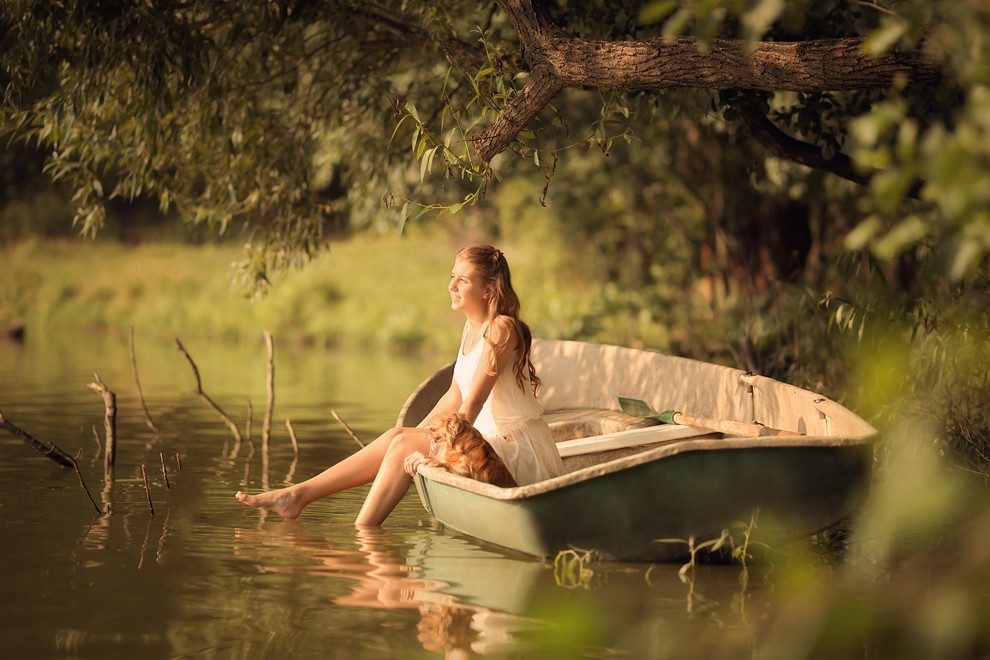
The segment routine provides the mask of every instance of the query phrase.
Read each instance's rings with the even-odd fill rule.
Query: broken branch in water
[[[154,515],[154,510],[150,490],[149,484],[147,478],[145,466],[143,463],[141,466],[142,474],[143,478],[150,510],[152,515]]]
[[[78,465],[77,459],[78,455],[72,459],[73,465],[77,474],[80,483],[97,512],[98,515],[102,515],[103,513],[99,506],[95,501],[85,482],[81,471]]]
[[[263,422],[262,433],[262,442],[263,452],[267,452],[269,444],[271,429],[274,404],[274,352],[273,339],[272,335],[269,331],[265,330],[263,334],[266,346],[268,359],[267,366],[267,401],[266,410]]]
[[[12,434],[21,439],[30,447],[38,453],[49,458],[59,464],[65,467],[74,467],[74,461],[71,456],[59,449],[52,443],[47,447],[23,430],[6,420],[0,411],[0,428],[3,428]]]
[[[294,451],[294,454],[297,458],[299,455],[299,451],[298,442],[292,425],[289,419],[285,419],[285,424],[289,433],[290,439],[292,443]]]
[[[132,370],[140,401],[146,417],[146,423],[153,432],[160,435],[160,430],[155,423],[151,416],[145,400],[138,373],[134,342],[134,327],[131,325],[129,334],[130,342],[130,354]]]
[[[203,391],[200,377],[198,369],[195,363],[178,338],[176,338],[175,342],[178,349],[183,355],[191,366],[195,377],[197,394],[204,402],[220,416],[233,435],[236,441],[241,442],[241,435],[235,422]]]
[[[105,459],[106,466],[113,466],[115,461],[116,439],[115,423],[116,417],[116,398],[114,393],[108,389],[97,374],[93,374],[97,382],[88,384],[87,387],[102,396],[105,406],[105,434],[106,438]]]
[[[247,402],[246,436],[250,447],[250,452],[247,459],[253,458],[256,449],[252,434],[252,429],[253,407],[249,398]]]
[[[52,442],[46,447],[35,438],[4,418],[0,411],[0,428],[4,428],[12,434],[20,438],[33,449],[40,454],[47,457],[65,467],[70,467],[75,469],[81,485],[96,509],[98,514],[102,513],[92,496],[85,482],[75,457],[69,455]]]
[[[362,448],[365,447],[365,443],[361,440],[336,412],[335,410],[331,410],[333,417],[339,422],[354,441],[358,443]]]
[[[170,484],[169,480],[165,461],[164,454],[160,452],[160,458],[164,481],[167,489],[170,489]]]

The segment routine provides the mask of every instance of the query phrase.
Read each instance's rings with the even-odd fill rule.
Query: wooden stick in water
[[[94,507],[98,515],[102,515],[102,511],[96,502],[86,484],[81,471],[78,465],[77,459],[79,455],[77,452],[77,456],[73,458],[73,466],[77,474],[80,484],[83,488]],[[81,447],[80,452],[81,454]]]
[[[150,510],[152,515],[154,515],[154,510],[149,486],[146,473],[145,465],[142,463],[141,467],[143,478]]]
[[[267,369],[267,401],[266,410],[263,422],[262,433],[262,441],[263,451],[267,451],[270,439],[272,420],[274,405],[274,348],[272,335],[269,331],[265,330],[263,334],[268,356]]]
[[[175,453],[175,459],[178,470],[181,471],[182,467],[181,465],[180,454],[177,450]]]
[[[357,442],[360,447],[365,447],[365,444],[341,418],[336,412],[335,410],[331,410],[333,417],[343,426],[345,430],[355,442]]]
[[[109,390],[97,374],[93,374],[96,382],[88,384],[87,387],[102,396],[105,406],[105,419],[104,419],[106,443],[104,456],[106,465],[110,466],[114,465],[116,449],[116,431],[115,427],[116,419],[116,395],[110,390]]]
[[[170,489],[170,483],[168,477],[166,465],[164,458],[164,454],[160,453],[161,466],[163,474],[165,484],[167,489]]]
[[[3,428],[26,443],[31,449],[65,467],[74,467],[74,461],[71,456],[56,447],[53,443],[49,443],[50,447],[45,447],[42,443],[29,434],[5,419],[1,411],[0,413],[0,428]]]
[[[297,458],[299,455],[299,451],[298,442],[292,425],[289,419],[285,419],[285,425],[289,433],[290,439],[292,443],[294,451],[294,454]]]
[[[152,418],[145,400],[138,373],[135,350],[134,337],[134,327],[130,326],[129,338],[130,340],[130,353],[132,370],[140,401],[146,417],[146,423],[149,427],[156,435],[161,433],[159,429]]]
[[[253,409],[252,404],[249,397],[246,404],[247,411],[245,423],[245,434],[246,438],[249,442],[253,442],[252,437],[252,425]]]
[[[235,422],[203,391],[199,372],[195,363],[178,338],[175,341],[177,348],[184,356],[190,365],[193,371],[196,383],[196,391],[199,397],[215,412],[219,415],[234,437],[238,442],[242,439],[238,428]]]

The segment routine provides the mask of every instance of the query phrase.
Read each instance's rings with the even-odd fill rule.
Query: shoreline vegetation
[[[191,337],[232,342],[255,341],[263,327],[285,340],[299,345],[378,344],[428,348],[431,341],[414,318],[444,324],[435,312],[424,318],[430,306],[443,312],[445,267],[439,257],[422,251],[426,243],[410,241],[410,247],[426,258],[399,260],[402,247],[397,240],[383,251],[373,244],[360,240],[333,246],[303,268],[279,273],[268,295],[252,302],[238,286],[236,264],[245,257],[240,244],[189,245],[176,242],[157,242],[132,245],[109,241],[31,239],[0,246],[6,272],[0,287],[0,327],[22,327],[25,340],[47,333],[78,332],[83,334],[117,336],[134,326],[139,335],[151,338]],[[389,315],[387,299],[405,299],[410,304],[399,306],[402,316]]]
[[[0,245],[5,274],[0,285],[0,328],[17,328],[26,340],[44,333],[69,331],[93,335],[122,336],[133,326],[140,336],[166,338],[177,336],[235,342],[255,340],[263,327],[277,337],[298,346],[354,346],[430,352],[444,349],[455,343],[461,326],[455,315],[449,313],[446,286],[451,257],[466,241],[408,230],[405,236],[384,235],[336,241],[304,267],[277,273],[267,294],[252,302],[237,281],[237,264],[244,259],[244,248],[234,243],[195,245],[164,241],[133,245],[107,240],[29,238]],[[689,329],[665,328],[663,319],[627,314],[623,306],[607,299],[611,289],[604,292],[559,254],[560,248],[550,248],[550,259],[543,245],[520,245],[499,241],[512,257],[513,279],[524,301],[523,314],[538,336],[599,341],[669,351]]]

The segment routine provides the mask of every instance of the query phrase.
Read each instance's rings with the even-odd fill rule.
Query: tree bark
[[[690,37],[670,39],[657,38],[635,41],[597,41],[572,37],[556,26],[540,0],[496,0],[497,5],[507,16],[517,31],[524,60],[533,76],[494,124],[474,137],[474,149],[485,163],[504,150],[525,126],[562,88],[597,88],[631,91],[680,87],[777,91],[840,91],[888,87],[899,73],[914,81],[935,81],[941,76],[936,60],[923,51],[893,52],[875,59],[863,51],[864,38],[844,38],[795,42],[757,42],[749,53],[743,40],[714,40],[706,48]]]

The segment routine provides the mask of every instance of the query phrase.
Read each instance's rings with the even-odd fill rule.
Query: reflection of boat
[[[596,549],[613,559],[662,560],[683,556],[684,545],[658,542],[660,538],[715,538],[736,521],[749,521],[754,511],[759,510],[761,532],[782,534],[791,538],[809,536],[850,516],[864,497],[871,471],[873,427],[842,406],[815,393],[734,369],[648,351],[576,342],[535,339],[532,358],[543,381],[540,397],[557,438],[567,472],[557,478],[517,488],[503,489],[455,475],[438,468],[422,467],[415,481],[423,505],[440,522],[463,533],[533,555],[547,557],[569,547]],[[619,411],[618,396],[641,399],[658,410],[675,409],[705,418],[760,422],[768,427],[801,432],[800,436],[729,437],[677,425],[643,426]],[[452,366],[448,365],[422,384],[407,400],[397,422],[402,427],[418,424],[450,384]],[[594,440],[577,440],[582,435],[594,435]]]

